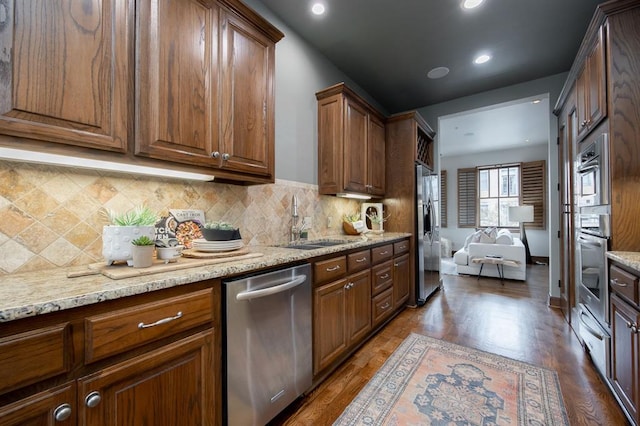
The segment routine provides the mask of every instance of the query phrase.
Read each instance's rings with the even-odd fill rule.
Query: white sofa
[[[488,255],[502,256],[506,260],[513,260],[519,262],[519,266],[503,266],[504,278],[518,280],[526,281],[526,254],[524,245],[519,238],[510,236],[511,244],[506,244],[486,242],[466,242],[465,246],[454,253],[454,261],[456,265],[456,270],[458,274],[467,274],[477,276],[481,268],[481,264],[472,263],[471,259],[477,257],[484,257]],[[497,267],[492,264],[485,264],[482,270],[482,276],[499,277]]]

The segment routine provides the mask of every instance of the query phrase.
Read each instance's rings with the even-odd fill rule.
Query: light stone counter
[[[249,246],[250,252],[263,253],[264,256],[249,259],[137,277],[114,280],[100,274],[72,278],[68,278],[67,273],[73,268],[63,268],[29,273],[0,276],[0,323],[101,302],[210,279],[232,276],[297,261],[302,261],[315,257],[360,247],[365,247],[385,242],[393,242],[412,235],[405,233],[386,233],[368,240],[361,237],[339,236],[340,240],[350,240],[347,244],[311,250],[290,249],[267,246]]]
[[[627,266],[636,270],[636,271],[640,271],[640,252],[632,252],[614,251],[610,251],[606,253],[608,258],[620,263],[621,264]]]

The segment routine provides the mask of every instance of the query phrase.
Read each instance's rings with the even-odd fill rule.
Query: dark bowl
[[[201,231],[204,238],[208,241],[220,241],[237,240],[242,238],[238,229],[230,230],[226,230],[212,229],[202,228]]]

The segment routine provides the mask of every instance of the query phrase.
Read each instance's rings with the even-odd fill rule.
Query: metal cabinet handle
[[[623,282],[619,282],[616,278],[610,280],[610,284],[613,285],[620,287],[627,287],[628,284]]]
[[[399,249],[399,251],[402,251],[407,249],[407,247],[405,246],[400,246]]]
[[[182,317],[183,315],[181,311],[179,311],[175,316],[164,318],[150,324],[145,324],[144,322],[140,322],[138,325],[138,329],[143,329],[152,327],[164,324],[178,319]]]
[[[389,252],[385,250],[385,251],[378,253],[381,255],[385,255],[389,253]]]
[[[101,401],[101,396],[99,392],[97,391],[91,391],[85,398],[85,405],[90,408],[93,408],[97,406]]]
[[[344,286],[344,289],[349,290],[347,289],[351,289],[354,285],[354,283],[350,282]]]
[[[384,304],[386,305],[381,306],[381,309],[384,310],[390,307],[390,305],[388,301],[387,303]]]
[[[386,275],[380,276],[380,279],[385,279],[389,278],[389,274],[384,274]]]
[[[70,417],[72,413],[72,409],[70,404],[68,403],[63,403],[54,409],[53,414],[54,419],[59,422],[65,421],[66,420]]]
[[[366,261],[367,259],[368,258],[364,257],[360,259],[358,259],[354,260],[358,263],[361,263]]]
[[[222,160],[225,161],[229,160],[230,156],[230,154],[226,153],[225,152],[222,156]]]
[[[220,156],[220,152],[216,151],[215,151],[211,153],[211,157],[215,159],[219,158]]]
[[[329,272],[333,272],[340,269],[340,265],[336,265],[335,267],[330,268],[326,268],[326,271]]]

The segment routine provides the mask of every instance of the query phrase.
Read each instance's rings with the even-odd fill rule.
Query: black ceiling
[[[477,93],[568,71],[573,61],[596,6],[602,0],[487,0],[478,8],[471,11],[462,10],[461,0],[325,0],[327,14],[319,18],[310,14],[311,0],[260,0],[298,34],[317,49],[391,113],[417,108]],[[449,68],[451,72],[443,79],[429,80],[426,75],[429,70],[441,66]],[[471,62],[477,53],[488,50],[494,58],[488,63],[478,66]]]

